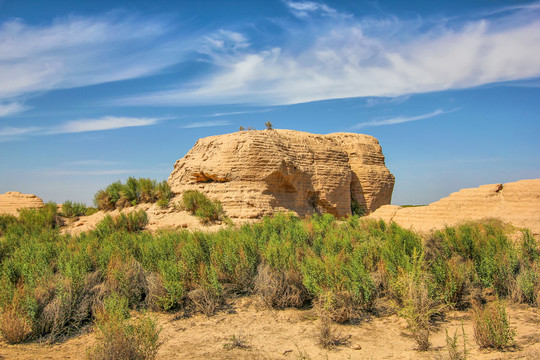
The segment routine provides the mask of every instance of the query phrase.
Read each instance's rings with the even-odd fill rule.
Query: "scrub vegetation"
[[[170,200],[174,195],[169,185],[165,180],[161,182],[146,178],[139,178],[129,177],[124,184],[120,180],[109,185],[104,189],[98,191],[94,197],[94,204],[100,210],[108,210],[121,209],[143,203],[157,203],[159,207],[166,208],[169,204]]]
[[[435,232],[427,239],[393,224],[363,220],[355,216],[339,221],[329,214],[303,219],[285,213],[266,218],[259,223],[227,228],[215,233],[180,231],[145,232],[146,213],[141,211],[104,218],[93,231],[74,235],[60,234],[56,205],[50,204],[39,210],[22,210],[19,217],[0,216],[0,334],[9,344],[32,340],[57,341],[77,332],[86,324],[94,324],[101,339],[88,356],[94,359],[123,357],[117,353],[128,351],[135,358],[152,358],[157,352],[159,329],[151,318],[143,316],[135,320],[129,318],[130,310],[179,311],[198,311],[211,316],[231,296],[255,293],[269,308],[313,307],[321,320],[320,343],[326,348],[346,343],[346,339],[333,332],[331,323],[354,323],[367,314],[374,316],[396,313],[405,318],[420,351],[430,347],[429,337],[434,321],[449,309],[471,310],[479,346],[502,348],[512,346],[514,334],[504,310],[502,299],[538,305],[540,290],[539,268],[540,256],[534,237],[526,230],[518,241],[512,241],[507,237],[504,225],[496,221],[470,223]],[[483,305],[482,295],[488,288],[502,301],[492,305]],[[127,195],[119,189],[119,197]]]

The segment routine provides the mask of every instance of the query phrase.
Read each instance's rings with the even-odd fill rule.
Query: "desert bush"
[[[84,203],[76,202],[72,202],[68,200],[63,203],[61,212],[62,216],[67,217],[76,217],[94,214],[98,209],[87,207]]]
[[[402,272],[399,281],[404,285],[405,291],[403,302],[403,306],[399,313],[406,319],[410,331],[418,346],[418,350],[423,351],[427,351],[431,345],[430,341],[431,319],[435,314],[439,313],[444,309],[436,301],[429,297],[429,293],[428,288],[429,280],[424,268],[426,266],[423,256],[413,256],[413,270],[409,273]]]
[[[527,229],[522,232],[521,251],[521,256],[525,263],[532,263],[536,261],[540,256],[540,251],[537,244],[536,240],[530,231]]]
[[[101,280],[100,274],[92,273],[87,273],[81,283],[76,283],[72,279],[59,276],[54,280],[43,286],[39,286],[34,292],[38,310],[34,316],[33,330],[35,335],[44,337],[45,340],[52,341],[56,341],[78,332],[83,325],[92,317],[92,307],[98,296],[96,289]]]
[[[140,210],[131,212],[127,214],[123,213],[117,216],[113,217],[109,215],[105,216],[96,226],[95,232],[104,236],[109,235],[117,231],[138,232],[144,229],[148,223],[148,218],[147,214],[144,210],[140,209]]]
[[[12,302],[0,310],[0,334],[8,344],[14,344],[22,342],[28,338],[32,331],[31,322],[24,310],[22,309],[23,303],[22,305],[24,294],[24,287],[19,286],[14,295]]]
[[[193,213],[197,210],[201,203],[207,202],[210,200],[204,194],[198,191],[194,190],[186,190],[182,195],[182,199],[183,205],[186,211]]]
[[[515,330],[510,327],[510,322],[503,304],[499,300],[488,304],[483,308],[477,304],[474,305],[471,311],[471,316],[473,323],[475,339],[480,347],[484,348],[488,347],[498,349],[504,349],[513,345],[513,340],[515,336]]]
[[[173,194],[170,187],[166,181],[158,182],[148,178],[139,178],[129,177],[124,185],[121,181],[117,181],[109,185],[104,189],[98,191],[94,197],[94,203],[97,208],[101,210],[113,210],[116,208],[123,208],[133,206],[142,203],[153,203],[158,202],[159,207],[166,207]]]
[[[318,328],[318,341],[321,346],[326,349],[330,349],[334,348],[338,346],[347,345],[349,342],[350,336],[345,336],[334,327],[329,317],[323,316],[320,320]]]
[[[137,179],[130,178],[128,180],[132,179],[132,182],[135,182],[138,192],[138,197],[137,201],[141,203],[151,203],[156,202],[158,198],[157,189],[157,184],[156,180],[154,180],[147,178],[141,178]]]
[[[164,208],[168,206],[170,201],[174,195],[167,181],[162,181],[162,182],[156,184],[157,200],[158,198],[157,203],[159,207]]]
[[[223,219],[225,214],[221,204],[218,200],[211,201],[205,194],[195,190],[188,190],[183,193],[182,198],[183,204],[185,209],[201,219],[205,223]]]
[[[24,209],[20,210],[16,228],[21,231],[27,234],[43,232],[52,229],[54,229],[63,224],[57,212],[57,204],[50,202],[40,209]]]
[[[215,268],[211,265],[206,265],[200,262],[198,272],[197,288],[188,294],[189,299],[195,307],[195,309],[201,312],[207,316],[213,315],[218,308],[223,302],[224,296],[222,284],[219,283],[217,274]]]
[[[11,225],[13,225],[17,224],[17,219],[15,216],[11,215],[0,215],[0,236],[2,236],[7,230]]]
[[[249,291],[253,288],[253,284],[260,258],[259,249],[255,239],[247,234],[238,233],[236,230],[222,230],[215,234],[214,239],[211,245],[210,260],[217,272],[219,281],[228,286],[232,290],[239,293],[244,293]]]
[[[519,302],[523,302],[527,303],[531,305],[538,305],[538,300],[540,300],[540,270],[537,265],[531,265],[533,266],[528,266],[522,270],[516,279],[517,291],[517,295],[515,300]]]
[[[160,330],[154,320],[146,316],[133,320],[128,319],[129,314],[127,306],[127,301],[121,297],[112,296],[104,300],[106,302],[97,309],[95,322],[97,333],[96,331],[97,344],[90,349],[87,354],[87,358],[91,360],[126,360],[124,359],[143,360],[154,359],[160,346],[159,339]]]
[[[150,273],[147,277],[147,283],[148,293],[146,299],[146,301],[151,308],[156,309],[170,310],[180,306],[183,302],[185,291],[184,270],[179,262],[175,261],[161,261],[158,265],[159,272]]]
[[[148,220],[144,211],[125,213],[117,217],[106,216],[95,230],[77,235],[63,235],[59,232],[56,205],[52,204],[43,209],[23,211],[20,218],[4,218],[0,243],[0,311],[14,328],[23,329],[25,339],[54,340],[75,333],[85,324],[96,318],[95,304],[115,295],[125,298],[132,309],[178,310],[185,307],[209,314],[217,311],[228,295],[254,292],[270,307],[278,308],[309,305],[332,321],[345,322],[359,318],[382,304],[410,321],[411,333],[415,329],[422,344],[429,344],[430,321],[443,305],[464,308],[469,306],[473,291],[480,293],[493,288],[501,298],[511,293],[516,300],[535,304],[538,300],[538,263],[536,243],[525,232],[523,241],[514,243],[504,235],[504,227],[496,222],[472,223],[435,232],[425,244],[417,234],[394,225],[352,217],[341,222],[328,214],[301,219],[291,214],[277,214],[260,222],[211,233],[176,231],[141,232]],[[120,201],[122,184],[117,181],[110,192]],[[206,198],[192,192],[188,206]],[[10,307],[17,295],[21,297],[16,311]],[[140,190],[140,201],[146,200],[145,190]],[[24,297],[17,293],[19,285],[24,287]]]
[[[244,336],[240,333],[236,334],[234,334],[230,336],[228,342],[223,345],[223,348],[228,350],[235,349],[246,349],[250,348],[250,346],[248,342]]]
[[[302,277],[299,272],[292,270],[282,270],[272,269],[267,263],[261,263],[258,268],[254,288],[255,292],[266,305],[273,308],[298,307],[303,306],[310,297],[305,287],[302,282]]]
[[[147,293],[147,281],[145,272],[140,263],[131,257],[127,257],[117,254],[110,258],[105,275],[104,288],[103,290],[105,294],[118,295],[128,300],[129,305],[134,307],[140,303],[145,297]]]
[[[453,336],[449,336],[448,330],[446,330],[446,344],[448,352],[449,358],[451,360],[467,360],[467,338],[463,324],[461,326],[461,332],[462,332],[461,336],[463,340],[463,351],[460,350],[459,341],[460,333],[459,335],[457,327]]]

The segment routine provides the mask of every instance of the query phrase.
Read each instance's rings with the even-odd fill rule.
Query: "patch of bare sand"
[[[350,337],[350,344],[328,351],[318,345],[318,331],[319,321],[310,310],[287,309],[276,311],[261,308],[253,297],[236,299],[228,308],[209,318],[201,314],[179,319],[175,314],[153,313],[162,329],[160,337],[162,343],[157,359],[346,359],[449,359],[446,344],[446,329],[452,336],[456,330],[460,335],[462,323],[467,337],[468,359],[537,359],[540,354],[540,316],[537,309],[524,306],[511,305],[508,310],[512,326],[517,329],[516,347],[509,351],[480,350],[474,339],[472,324],[467,312],[450,312],[431,335],[432,349],[427,352],[417,352],[415,342],[408,334],[405,321],[395,315],[384,317],[373,317],[354,325],[334,325],[342,334]],[[0,358],[9,359],[84,359],[87,348],[95,342],[93,333],[86,333],[56,345],[43,345],[34,343],[18,345],[9,345],[0,342]],[[242,339],[248,347],[226,349],[233,335]],[[461,337],[458,341],[459,349],[464,349]]]
[[[143,209],[147,214],[150,221],[145,230],[154,231],[162,229],[179,229],[186,228],[192,230],[197,230],[211,232],[215,232],[228,226],[223,222],[207,224],[203,224],[200,219],[183,210],[178,210],[172,207],[165,209],[161,209],[155,204],[141,204],[136,206],[114,211],[101,211],[89,216],[82,216],[72,220],[68,219],[66,225],[62,228],[62,232],[74,235],[94,229],[96,226],[106,215],[117,216],[121,213],[127,213]],[[239,225],[248,222],[253,222],[253,220],[234,220],[234,223]]]

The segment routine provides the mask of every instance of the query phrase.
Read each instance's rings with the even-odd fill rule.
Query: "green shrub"
[[[473,323],[475,339],[480,347],[484,348],[488,347],[498,349],[504,349],[513,345],[513,341],[516,334],[514,329],[511,328],[509,319],[506,313],[506,309],[501,302],[497,301],[487,305],[483,308],[477,305],[473,306],[471,312],[471,316]]]
[[[523,259],[527,262],[533,263],[537,259],[540,257],[540,251],[536,242],[536,240],[530,231],[528,229],[523,231],[523,236],[521,250],[521,254]]]
[[[98,191],[94,197],[94,203],[97,208],[101,210],[113,210],[116,208],[123,208],[133,206],[142,203],[153,203],[158,202],[159,207],[166,207],[173,194],[167,182],[163,181],[159,183],[154,180],[147,178],[141,178],[137,179],[133,177],[129,177],[124,185],[119,181],[114,182],[104,189]]]
[[[31,325],[31,321],[23,308],[24,304],[22,304],[24,296],[24,287],[19,287],[15,293],[11,303],[4,307],[0,312],[0,334],[8,344],[14,344],[19,343],[28,338],[32,331]]]
[[[0,215],[0,236],[4,234],[11,225],[13,225],[17,224],[17,219],[15,216],[11,215]]]
[[[157,205],[162,208],[166,208],[174,195],[167,181],[162,181],[156,185]]]
[[[90,208],[89,207],[88,209],[84,203],[71,202],[70,200],[66,201],[62,204],[62,215],[66,217],[76,217],[93,214],[94,210]]]
[[[37,233],[58,228],[62,223],[62,222],[57,212],[57,204],[50,202],[40,209],[23,209],[19,211],[19,217],[17,223],[16,230],[22,231],[28,234],[33,233]]]
[[[105,304],[97,310],[95,323],[97,332],[96,331],[97,344],[90,348],[87,354],[87,358],[91,360],[126,360],[124,359],[145,360],[154,359],[160,346],[159,337],[160,330],[157,326],[156,321],[146,316],[133,321],[127,318],[128,312],[126,300],[118,297],[114,296],[105,300]]]
[[[205,223],[220,220],[223,218],[225,214],[221,204],[218,200],[211,201],[205,194],[195,190],[189,190],[184,192],[182,198],[183,204],[185,209],[201,219]]]
[[[537,304],[540,294],[540,270],[537,266],[533,266],[522,270],[520,274],[518,275],[516,280],[518,288],[519,293],[519,297],[518,301],[522,301],[533,305]]]
[[[113,217],[107,214],[96,226],[95,231],[103,236],[111,234],[116,231],[138,232],[144,229],[148,223],[148,218],[147,214],[144,210],[140,209],[141,210],[129,212],[128,214],[122,213],[120,215]]]

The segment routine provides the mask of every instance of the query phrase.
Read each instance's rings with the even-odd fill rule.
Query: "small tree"
[[[240,126],[239,129],[239,131],[243,131],[246,129],[242,126]]]
[[[273,126],[271,122],[269,121],[268,120],[265,124],[267,130],[272,130],[273,128]]]

